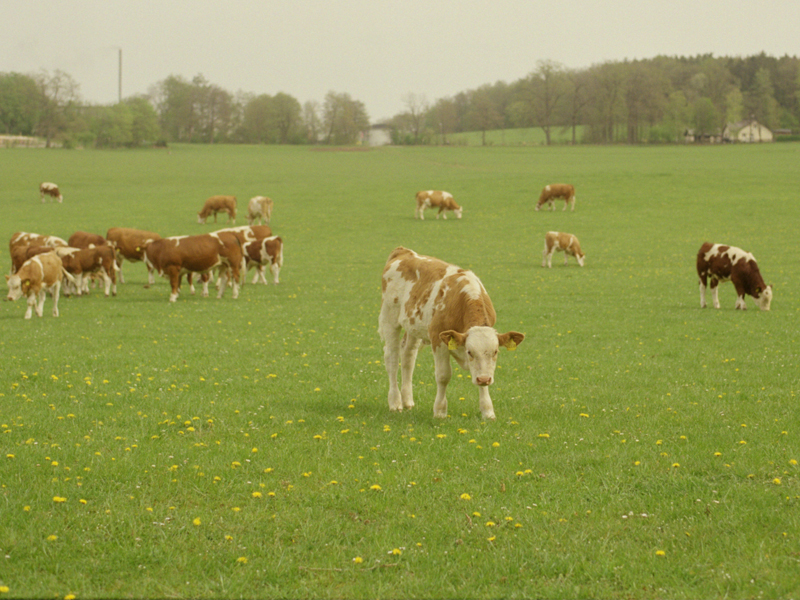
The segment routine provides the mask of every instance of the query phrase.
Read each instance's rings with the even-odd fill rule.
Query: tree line
[[[800,131],[800,58],[787,56],[776,58],[763,53],[748,57],[717,57],[705,55],[601,63],[585,69],[569,69],[554,61],[541,60],[529,75],[511,83],[499,81],[430,102],[423,94],[410,93],[403,98],[405,110],[389,120],[395,144],[446,144],[453,133],[527,127],[541,127],[549,145],[555,132],[569,132],[572,143],[680,142],[688,128],[698,137],[720,133],[726,124],[753,118],[774,130]],[[34,74],[0,73],[0,133],[37,136],[68,146],[125,147],[172,142],[290,144],[322,143],[342,145],[355,143],[370,125],[365,105],[346,93],[329,92],[322,101],[300,102],[290,94],[233,94],[197,75],[191,80],[174,75],[154,84],[146,95],[130,97],[115,105],[90,105],[81,101],[78,84],[65,72]]]

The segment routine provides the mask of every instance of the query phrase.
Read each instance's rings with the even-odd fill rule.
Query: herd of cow
[[[269,224],[273,201],[258,195],[248,203],[248,226],[225,228],[209,234],[163,238],[153,232],[112,227],[105,237],[78,231],[66,242],[56,237],[20,232],[11,238],[12,276],[7,276],[10,300],[28,296],[27,319],[34,308],[40,317],[46,289],[52,290],[55,317],[62,277],[80,294],[88,289],[87,273],[99,273],[105,284],[105,294],[116,293],[116,271],[122,279],[122,259],[146,262],[149,284],[153,283],[155,271],[171,280],[171,303],[177,299],[182,275],[200,274],[204,295],[208,295],[209,273],[219,269],[218,298],[231,280],[234,299],[238,296],[240,276],[250,267],[258,268],[253,284],[260,278],[266,284],[264,270],[269,266],[276,284],[283,261],[282,239],[271,235]],[[494,328],[497,316],[485,288],[473,272],[399,246],[389,256],[382,273],[382,298],[378,329],[384,344],[384,362],[389,380],[388,405],[393,412],[413,408],[412,378],[418,350],[424,343],[432,346],[437,387],[433,417],[447,417],[446,389],[451,377],[451,356],[469,375],[479,390],[479,406],[484,419],[495,419],[488,387],[493,384],[499,347],[515,350],[526,335],[515,331],[499,334]],[[700,282],[701,308],[706,306],[705,293],[710,279],[714,308],[719,308],[718,283],[732,281],[737,291],[736,309],[746,309],[745,295],[752,296],[760,310],[770,310],[773,286],[764,283],[753,255],[733,246],[704,243],[697,254],[697,270]],[[546,233],[542,266],[551,267],[553,252],[562,251],[583,266],[585,255],[575,234],[552,231]],[[451,210],[459,220],[464,212],[449,192],[427,189],[416,194],[415,218],[423,220],[425,208],[438,209],[437,218]],[[228,214],[229,222],[235,226],[236,200],[234,196],[214,196],[207,200],[197,219],[201,223],[220,212]],[[550,184],[543,189],[535,209],[548,205],[555,211],[554,201],[560,198],[575,211],[575,190],[571,184]],[[64,200],[56,184],[44,183],[39,187],[43,202],[46,194],[60,202]]]
[[[494,419],[495,415],[488,388],[493,383],[499,348],[515,349],[524,339],[524,334],[515,331],[499,334],[494,328],[496,314],[485,288],[474,273],[432,257],[420,255],[404,247],[397,247],[389,256],[382,274],[382,299],[379,320],[379,332],[384,344],[384,362],[389,380],[388,404],[391,411],[400,411],[414,407],[412,381],[418,351],[422,344],[430,344],[433,351],[437,391],[434,403],[434,418],[447,417],[446,389],[451,377],[451,357],[466,371],[470,371],[471,381],[479,388],[479,405],[483,419]],[[760,310],[769,310],[772,297],[772,286],[765,285],[753,255],[733,246],[704,243],[697,254],[697,270],[700,281],[701,306],[706,307],[705,292],[710,279],[714,307],[719,309],[718,284],[732,280],[737,292],[736,309],[746,309],[745,296],[751,294]],[[585,255],[575,234],[551,231],[546,233],[542,267],[551,267],[552,255],[557,251],[565,252],[565,266],[571,254],[583,268]],[[459,220],[464,212],[450,193],[438,189],[417,192],[415,218],[424,220],[424,209],[438,208],[437,218],[451,210]],[[560,198],[575,211],[575,189],[569,184],[551,184],[543,188],[535,211],[548,204],[555,211],[554,201]],[[398,368],[402,376],[398,383]]]
[[[268,197],[255,196],[248,205],[248,226],[231,227],[205,234],[162,238],[157,232],[112,226],[105,236],[81,231],[76,232],[66,240],[55,236],[24,232],[13,233],[10,242],[11,274],[6,276],[9,301],[27,297],[26,319],[31,318],[33,310],[41,317],[47,291],[53,296],[53,316],[59,316],[58,302],[64,280],[64,294],[88,294],[90,280],[95,277],[102,280],[105,296],[117,294],[117,274],[123,284],[122,261],[144,262],[148,272],[148,286],[154,283],[155,272],[170,280],[171,290],[169,301],[175,302],[179,293],[182,277],[185,273],[194,294],[193,275],[197,273],[202,283],[204,296],[208,296],[208,285],[213,271],[218,272],[218,298],[231,282],[233,299],[238,297],[239,287],[249,269],[256,268],[253,284],[261,281],[267,283],[265,272],[268,267],[276,284],[283,264],[283,243],[281,238],[273,235],[269,225],[273,203]],[[208,199],[198,217],[201,223],[213,212],[228,212],[230,224],[235,225],[236,199],[232,196],[215,196]],[[56,184],[47,182],[40,185],[42,201],[46,194],[63,203],[63,197]]]

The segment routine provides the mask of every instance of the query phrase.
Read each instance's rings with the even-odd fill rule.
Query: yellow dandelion
[[[488,540],[486,541],[493,542],[496,540],[496,536],[492,536],[486,539]]]
[[[202,523],[200,518],[195,518],[192,522],[194,526],[200,526],[201,524]]]
[[[773,479],[772,483],[776,485],[781,485],[781,480],[780,478],[776,478],[774,479]]]
[[[73,594],[67,594],[64,598],[64,600],[75,600],[76,596]]]
[[[56,503],[63,503],[67,501],[67,498],[63,497],[55,496],[53,498],[53,502]]]
[[[262,497],[262,493],[258,491],[256,491],[252,493],[252,497],[255,498],[260,498]]]
[[[358,564],[364,563],[363,562],[363,558],[359,556],[357,556],[352,559],[353,563]]]
[[[237,558],[236,562],[240,564],[247,564],[248,560],[247,557],[242,556]]]
[[[476,511],[477,512],[473,512],[472,515],[473,516],[477,518],[479,518],[481,517],[481,513]]]
[[[373,491],[381,491],[382,489],[380,485],[376,484],[373,484],[369,489]]]
[[[665,557],[666,555],[665,551],[663,550],[658,550],[654,553],[659,557]]]
[[[402,550],[397,548],[394,548],[391,552],[392,555],[398,556],[402,554]]]
[[[494,442],[492,445],[492,447],[496,448],[500,446],[500,443],[498,442]]]
[[[471,500],[471,497],[468,493],[464,493],[459,497],[463,500]]]
[[[3,585],[1,586],[0,587],[0,593],[8,593],[10,590],[11,589],[7,586]]]
[[[487,521],[485,524],[486,527],[495,527],[496,525],[497,524],[492,521]]]
[[[672,466],[674,468],[679,468],[680,466],[680,464],[678,463],[673,463]]]
[[[51,542],[57,540],[58,538],[58,536],[53,534],[50,534],[46,539]]]
[[[798,462],[796,459],[791,459],[790,461],[789,459],[789,464],[795,466],[799,463]]]

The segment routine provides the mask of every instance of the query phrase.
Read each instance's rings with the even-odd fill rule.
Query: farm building
[[[385,124],[377,124],[371,126],[367,133],[367,144],[370,146],[377,146],[388,145],[392,143],[392,126]]]
[[[724,128],[722,136],[724,141],[731,142],[743,142],[747,143],[758,142],[770,142],[774,141],[773,133],[768,128],[754,120],[747,120],[734,123],[730,123]]]

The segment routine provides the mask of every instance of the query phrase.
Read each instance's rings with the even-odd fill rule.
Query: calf
[[[160,239],[149,242],[145,248],[145,260],[149,267],[170,280],[171,286],[170,302],[175,302],[180,291],[181,276],[186,273],[198,273],[205,276],[213,269],[221,266],[230,268],[233,285],[233,298],[238,298],[240,268],[243,258],[240,240],[231,232],[216,232],[218,233],[190,236],[180,236]],[[222,295],[226,286],[227,270],[222,275],[223,281],[218,294],[219,299]],[[204,280],[203,296],[208,296],[208,279]]]
[[[243,250],[246,262],[246,269],[256,268],[256,273],[251,283],[256,284],[260,279],[266,286],[265,269],[269,267],[275,284],[279,284],[279,274],[283,264],[283,248],[282,239],[277,236],[272,236],[255,241],[247,242],[243,245]]]
[[[159,234],[151,231],[127,228],[113,227],[107,231],[106,240],[116,249],[116,259],[119,272],[120,283],[124,283],[122,268],[123,258],[131,262],[138,262],[144,260],[144,247],[151,241],[162,238]],[[154,283],[154,275],[152,269],[147,266],[148,276],[148,283],[144,286],[147,288]]]
[[[205,224],[208,217],[213,213],[215,224],[217,221],[217,212],[224,212],[228,214],[230,223],[235,223],[237,208],[237,201],[235,196],[215,195],[206,200],[202,209],[198,214],[198,223]]]
[[[117,294],[116,283],[116,272],[118,268],[115,255],[114,248],[109,245],[103,245],[84,249],[70,247],[60,248],[54,250],[62,262],[64,269],[74,277],[77,287],[76,294],[81,295],[89,292],[89,279],[91,275],[97,273],[104,281],[104,293],[106,297]]]
[[[570,255],[574,256],[578,263],[583,268],[585,255],[582,251],[578,238],[572,234],[552,231],[546,233],[543,255],[542,266],[550,268],[553,254],[557,251],[563,251],[565,254],[564,264],[567,265],[568,257]]]
[[[718,290],[719,283],[732,281],[736,290],[737,298],[734,309],[746,310],[745,296],[749,295],[753,297],[757,305],[761,310],[768,311],[773,297],[772,285],[766,285],[760,273],[756,260],[753,255],[737,247],[706,242],[701,247],[697,256],[697,270],[699,278],[700,299],[702,308],[706,307],[705,293],[709,277],[714,308],[719,309]]]
[[[545,186],[542,191],[535,210],[539,211],[543,204],[550,204],[552,210],[555,210],[554,200],[557,198],[563,198],[565,201],[564,211],[571,203],[571,211],[574,211],[575,205],[575,191],[574,186],[567,184],[551,184]]]
[[[488,387],[493,383],[499,345],[514,350],[524,339],[524,334],[512,331],[499,335],[494,328],[496,314],[491,301],[482,284],[474,273],[437,259],[420,255],[400,246],[390,254],[382,274],[382,301],[379,319],[379,332],[384,343],[384,359],[389,381],[388,401],[390,410],[400,411],[414,407],[412,380],[418,348],[424,343],[431,343],[434,356],[437,391],[434,407],[434,418],[447,417],[446,389],[451,377],[450,357],[471,374],[472,382],[479,387],[479,406],[484,419],[494,419],[495,415]],[[402,387],[398,387],[398,362],[402,368]]]
[[[260,224],[265,223],[269,225],[273,206],[273,202],[270,198],[262,196],[256,196],[251,198],[248,205],[248,214],[247,216],[249,225],[253,225],[254,221],[258,219]]]
[[[39,318],[43,316],[43,308],[47,290],[51,293],[53,300],[53,317],[59,317],[58,302],[62,280],[64,276],[70,277],[64,270],[60,260],[52,251],[35,256],[24,263],[15,275],[6,276],[9,291],[6,299],[13,302],[23,296],[27,296],[27,309],[24,319],[31,319],[34,307]]]
[[[423,213],[426,208],[438,208],[439,210],[436,216],[437,220],[441,214],[445,220],[447,217],[446,213],[442,215],[445,210],[451,210],[459,220],[462,216],[463,208],[458,205],[451,194],[445,191],[435,190],[429,190],[427,191],[421,191],[416,194],[416,202],[415,217],[424,221],[424,215]]]
[[[63,202],[63,197],[61,193],[57,184],[50,182],[42,182],[39,189],[42,203],[46,202],[45,201],[45,195],[50,196],[52,200],[56,200],[60,203]]]

